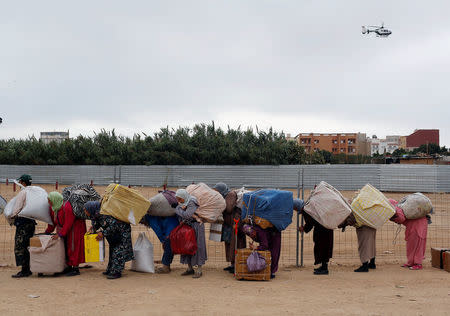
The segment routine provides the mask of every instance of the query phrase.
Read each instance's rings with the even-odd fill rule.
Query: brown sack
[[[30,270],[35,273],[58,273],[63,271],[66,265],[65,260],[65,251],[64,242],[62,238],[58,238],[57,240],[52,240],[50,235],[40,235],[39,238],[41,243],[41,247],[29,247],[30,257]]]

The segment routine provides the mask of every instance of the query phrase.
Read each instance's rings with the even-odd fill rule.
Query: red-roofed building
[[[439,145],[439,130],[437,129],[420,129],[413,131],[415,132],[408,136],[406,136],[406,146],[408,150],[412,150],[419,147],[419,146],[429,144],[435,144]]]

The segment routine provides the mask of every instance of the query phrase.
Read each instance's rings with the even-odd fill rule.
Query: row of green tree
[[[116,134],[114,130],[110,131],[103,130],[92,137],[80,136],[59,143],[53,142],[46,144],[34,137],[23,140],[10,139],[0,141],[0,164],[55,165],[204,165],[249,165],[310,164],[339,163],[370,163],[370,157],[360,156],[334,155],[326,151],[320,151],[308,155],[303,148],[293,141],[287,141],[284,134],[276,132],[271,129],[267,131],[255,130],[249,128],[245,130],[229,128],[225,130],[216,128],[213,121],[211,124],[197,124],[193,128],[181,127],[174,129],[167,127],[162,129],[151,136],[137,134],[132,137],[125,137]]]
[[[429,155],[442,155],[446,156],[450,155],[450,153],[446,146],[441,147],[437,144],[432,143],[428,144],[424,144],[415,149],[411,151],[406,151],[405,149],[401,148],[395,150],[392,154],[392,156],[397,157],[401,157],[405,155],[409,155],[413,156],[422,154]]]

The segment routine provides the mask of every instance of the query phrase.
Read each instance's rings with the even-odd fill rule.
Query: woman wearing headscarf
[[[395,207],[396,212],[390,220],[398,224],[403,224],[406,228],[405,232],[406,248],[407,262],[401,266],[413,270],[422,270],[422,263],[425,256],[428,224],[432,224],[429,215],[416,219],[407,219],[402,209],[398,205],[398,201],[389,198],[389,202]]]
[[[193,275],[193,278],[200,278],[202,275],[202,267],[205,263],[207,259],[207,255],[205,237],[205,230],[204,225],[199,218],[195,215],[195,211],[198,209],[199,205],[195,197],[191,196],[185,189],[180,189],[176,191],[176,196],[178,203],[178,205],[175,210],[180,219],[180,221],[192,227],[195,231],[197,244],[197,252],[193,255],[181,255],[180,262],[188,265],[188,269],[181,274],[184,276],[189,275]]]
[[[109,215],[101,215],[100,212],[101,203],[97,201],[93,201],[85,203],[85,214],[91,219],[93,227],[89,231],[94,232],[102,228],[102,231],[98,232],[97,240],[101,240],[104,236],[109,244],[109,259],[107,269],[103,274],[109,279],[116,279],[121,277],[126,263],[134,258],[132,245],[131,232],[131,228],[130,224],[119,220]]]
[[[66,276],[74,276],[80,274],[78,265],[85,262],[84,249],[84,236],[86,232],[86,227],[85,220],[76,218],[73,212],[71,203],[68,201],[63,202],[63,196],[57,191],[48,193],[48,200],[53,221],[53,225],[49,224],[45,232],[45,233],[50,234],[56,229],[56,234],[52,238],[54,239],[63,238],[65,242],[66,256],[68,268],[64,271]]]
[[[235,252],[235,248],[239,249],[246,248],[246,234],[240,229],[238,229],[237,236],[234,232],[234,225],[240,225],[241,211],[237,206],[237,195],[235,191],[230,190],[226,184],[222,182],[219,182],[212,188],[221,194],[224,198],[226,203],[226,207],[223,213],[223,219],[224,221],[222,229],[222,236],[221,240],[224,241],[226,261],[231,265],[223,269],[234,274]]]

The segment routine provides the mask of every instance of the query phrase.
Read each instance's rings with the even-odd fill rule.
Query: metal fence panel
[[[53,166],[32,166],[0,165],[0,181],[4,182],[6,178],[13,179],[24,173],[32,174],[34,183],[53,183],[57,181],[62,184],[88,183],[92,180],[95,184],[106,185],[112,182],[121,183],[125,185],[161,187],[165,184],[172,187],[180,187],[188,185],[193,182],[204,182],[210,186],[221,180],[231,187],[288,188],[296,188],[300,180],[299,173],[304,170],[304,179],[305,188],[311,188],[321,181],[325,181],[341,190],[357,190],[368,182],[383,191],[401,192],[406,191],[439,192],[450,192],[450,166],[436,165],[368,165],[292,165],[270,166],[129,166],[65,166],[61,165]]]
[[[437,174],[437,169],[441,166],[431,165],[430,166],[424,165],[381,165],[381,191],[403,191],[412,192],[416,191],[427,192],[436,192],[438,186],[437,183],[438,179]]]
[[[437,166],[437,191],[440,192],[450,192],[450,166]]]

